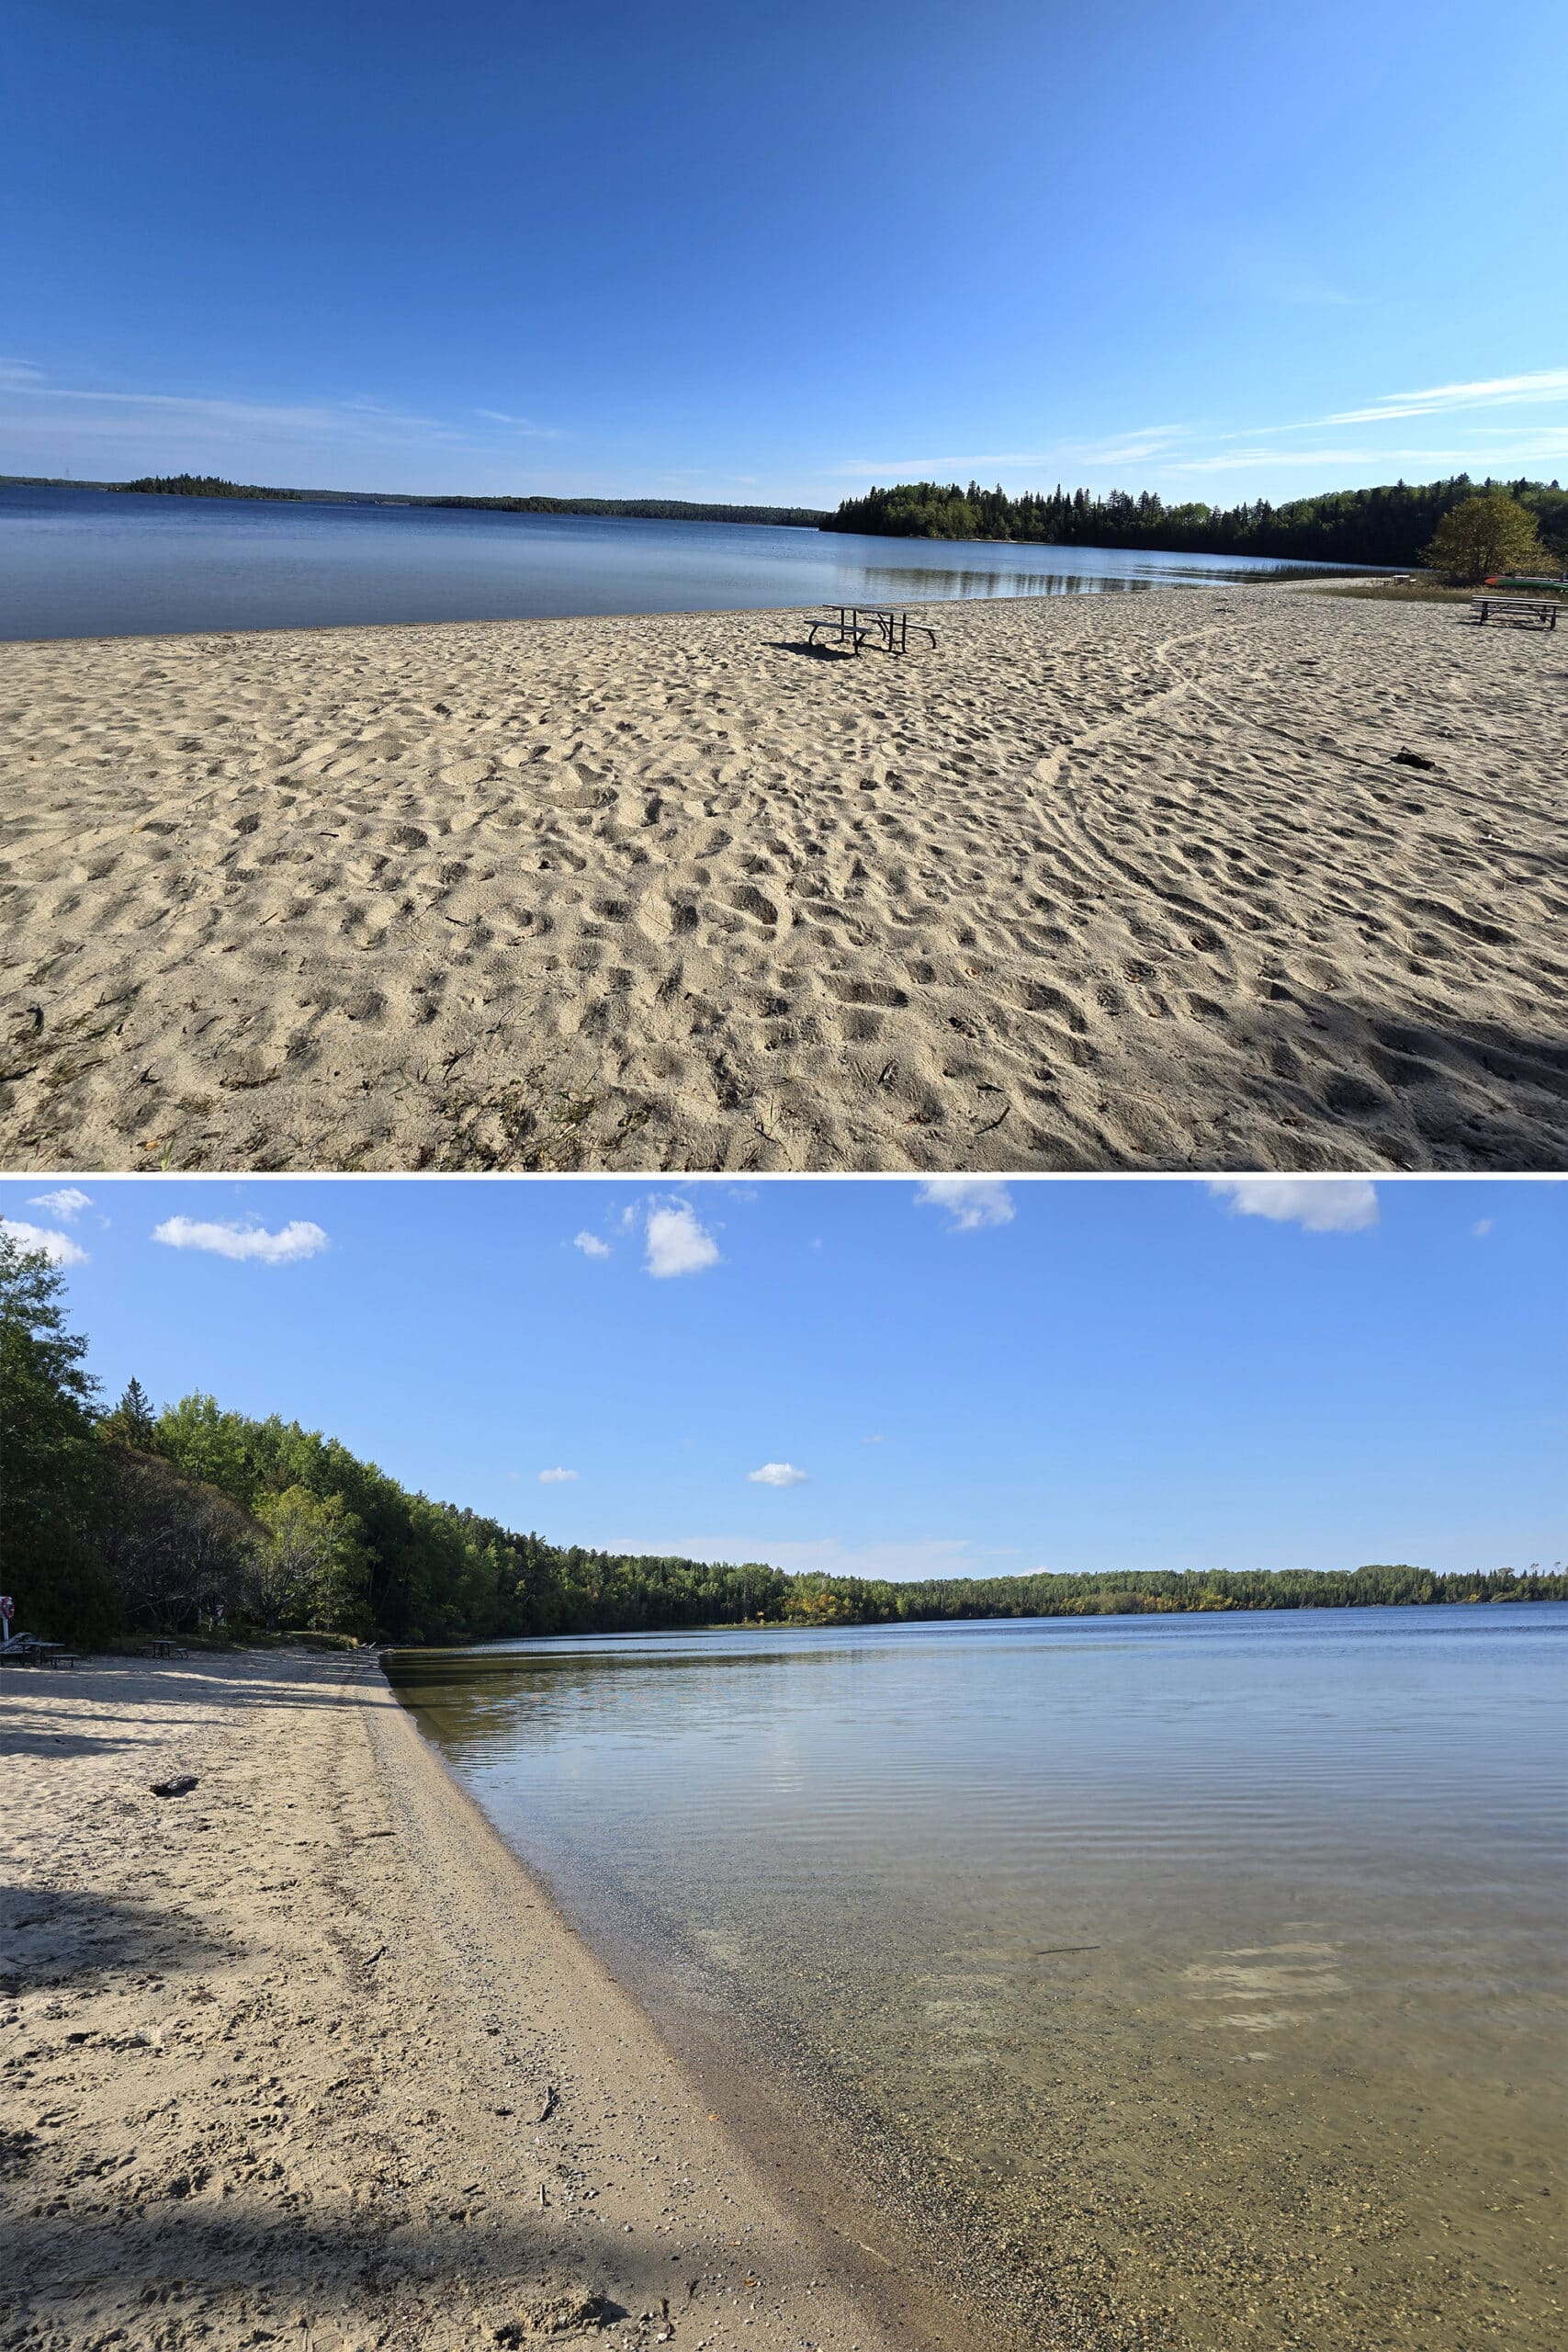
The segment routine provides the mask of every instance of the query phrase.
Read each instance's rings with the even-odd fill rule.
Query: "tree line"
[[[1568,1599],[1568,1576],[1530,1569],[1438,1575],[1410,1565],[1373,1565],[1341,1573],[1138,1571],[939,1579],[903,1583],[560,1545],[408,1488],[332,1438],[275,1415],[261,1419],[225,1408],[201,1391],[156,1409],[135,1379],[109,1408],[85,1367],[86,1340],[67,1329],[60,1269],[0,1231],[0,1572],[17,1606],[17,1629],[93,1647],[154,1634],[220,1634],[310,1630],[415,1645],[524,1635],[646,1631],[733,1624],[833,1625],[984,1618]]]
[[[1505,492],[1532,519],[1544,551],[1568,562],[1568,494],[1554,481],[1478,485],[1463,473],[1424,485],[1404,483],[1325,493],[1276,504],[1261,500],[1218,510],[1201,502],[1168,504],[1154,493],[1066,492],[1010,495],[1001,489],[921,482],[871,489],[863,497],[848,499],[819,526],[826,531],[905,537],[1224,554],[1395,569],[1418,565],[1449,512],[1473,497]]]

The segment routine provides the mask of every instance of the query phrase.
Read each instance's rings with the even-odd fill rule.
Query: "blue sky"
[[[1025,0],[866,0],[828,15],[709,0],[277,0],[250,10],[194,0],[14,0],[7,13],[0,469],[112,479],[176,467],[316,487],[604,492],[833,502],[879,478],[978,475],[1016,488],[1080,482],[1222,501],[1449,472],[1568,474],[1567,12],[1534,0],[1126,0],[1100,9]]]
[[[66,1268],[72,1313],[111,1397],[133,1372],[160,1403],[202,1386],[229,1405],[325,1429],[410,1485],[562,1541],[898,1575],[1146,1566],[1336,1566],[1404,1558],[1445,1570],[1562,1557],[1568,1404],[1568,1186],[1548,1182],[1245,1179],[1235,1182],[696,1181],[671,1193],[621,1181],[248,1180],[0,1181],[0,1215],[48,1245]]]

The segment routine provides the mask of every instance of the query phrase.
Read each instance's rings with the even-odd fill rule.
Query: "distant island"
[[[94,485],[118,492],[197,498],[450,509],[519,514],[601,515],[638,519],[712,521],[817,527],[827,520],[822,509],[651,499],[612,500],[588,497],[429,495],[314,491],[235,483],[220,477],[182,474],[169,477],[150,476],[121,483]]]
[[[1219,510],[1201,502],[1169,505],[1154,493],[1066,492],[1010,495],[1002,490],[922,481],[871,490],[863,497],[848,499],[818,526],[824,531],[908,537],[1236,555],[1384,569],[1417,566],[1445,514],[1481,489],[1504,487],[1534,517],[1540,540],[1552,556],[1568,565],[1568,495],[1555,481],[1480,484],[1463,474],[1421,486],[1404,483],[1325,493],[1276,505],[1262,500]]]
[[[413,1492],[340,1442],[292,1421],[231,1411],[199,1390],[158,1412],[134,1378],[107,1412],[82,1365],[87,1341],[63,1329],[61,1269],[0,1232],[0,1319],[17,1363],[0,1408],[0,1440],[28,1473],[0,1501],[0,1534],[20,1631],[96,1647],[139,1634],[303,1630],[405,1645],[452,1645],[512,1636],[637,1632],[743,1624],[807,1627],[1007,1617],[1100,1616],[1404,1604],[1492,1604],[1568,1599],[1568,1576],[1507,1568],[1439,1575],[1408,1564],[1363,1566],[1348,1571],[1122,1571],[889,1581],[563,1545]]]

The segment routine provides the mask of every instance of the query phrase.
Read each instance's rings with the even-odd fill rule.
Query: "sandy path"
[[[225,2352],[228,2346],[469,2348],[536,2341],[729,2352],[912,2352],[916,2333],[874,2320],[839,2257],[804,2237],[635,2007],[491,1834],[367,1663],[257,1653],[159,1667],[111,1662],[69,1677],[12,1668],[0,1684],[6,1867],[0,1994],[0,2160],[6,2181],[4,2345],[30,2352]],[[149,1785],[178,1770],[199,1776],[192,1794],[161,1802]]]
[[[0,1032],[0,1151],[7,1167],[930,1169],[1153,1167],[1559,1168],[1568,1165],[1568,982],[1562,834],[1568,759],[1568,635],[1474,628],[1450,605],[1380,606],[1270,587],[966,604],[936,611],[941,647],[902,662],[810,657],[791,616],[750,614],[15,645],[0,648],[0,762],[10,833],[3,895],[15,979]]]

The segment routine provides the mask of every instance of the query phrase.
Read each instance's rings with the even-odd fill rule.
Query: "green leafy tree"
[[[1424,555],[1427,565],[1459,584],[1475,584],[1497,574],[1529,571],[1542,565],[1547,558],[1539,537],[1535,517],[1507,492],[1492,491],[1465,499],[1445,514]]]
[[[260,1480],[254,1456],[253,1433],[257,1426],[237,1413],[223,1411],[212,1396],[197,1390],[161,1413],[152,1432],[152,1446],[189,1477],[217,1487],[244,1509],[250,1509]]]
[[[250,1563],[247,1590],[269,1631],[286,1623],[354,1632],[370,1631],[365,1598],[368,1563],[361,1526],[337,1494],[321,1498],[297,1485],[260,1498],[256,1515],[265,1534]]]
[[[28,1250],[0,1228],[0,1574],[17,1608],[14,1629],[85,1644],[107,1639],[119,1619],[117,1597],[94,1544],[102,1488],[103,1456],[93,1426],[96,1384],[82,1366],[87,1341],[67,1329],[62,1301],[64,1276],[45,1253]]]

